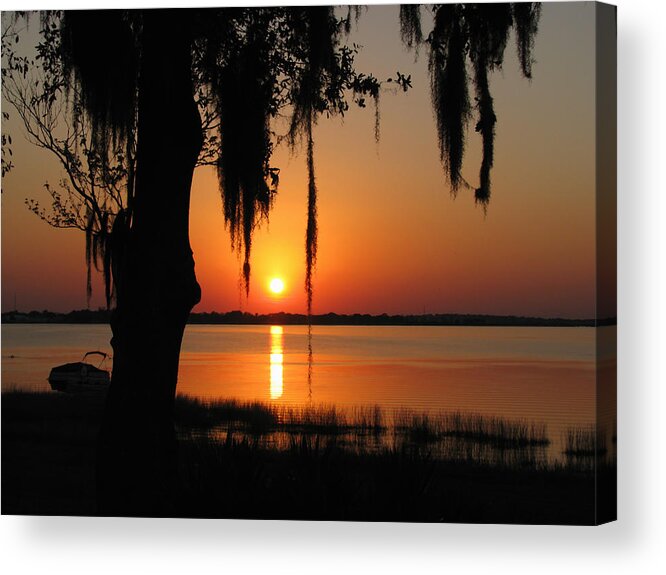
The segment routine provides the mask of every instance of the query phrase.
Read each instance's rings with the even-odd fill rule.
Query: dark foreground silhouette
[[[241,426],[271,426],[270,411],[258,404],[220,403],[212,407],[182,397],[177,403],[179,483],[173,486],[167,516],[183,517],[334,520],[588,524],[604,522],[615,516],[615,466],[597,468],[598,497],[595,511],[595,467],[575,459],[564,465],[550,465],[527,460],[483,463],[469,459],[448,459],[435,456],[430,444],[413,427],[408,430],[417,441],[367,450],[351,449],[332,431],[350,423],[332,420],[329,415],[302,420],[291,419],[279,424],[286,437],[278,448],[260,440],[258,434],[241,433]],[[95,515],[95,446],[103,405],[103,397],[11,392],[2,396],[2,514]],[[223,419],[239,431],[227,426],[223,440],[216,440],[202,430]],[[381,421],[363,416],[367,431],[382,425]],[[289,426],[299,426],[295,434]]]

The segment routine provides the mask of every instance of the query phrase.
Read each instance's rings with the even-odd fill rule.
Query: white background
[[[146,572],[163,574],[196,573],[205,570],[248,573],[420,573],[424,572],[563,573],[666,573],[665,541],[666,439],[661,422],[666,404],[664,390],[664,333],[666,189],[662,174],[666,161],[662,139],[666,134],[665,111],[666,32],[663,2],[642,0],[618,0],[619,190],[618,204],[619,316],[619,521],[599,528],[472,525],[432,525],[173,520],[146,520],[75,518],[2,517],[0,521],[0,565],[5,573],[93,574]],[[83,3],[39,1],[26,6],[16,2],[1,3],[2,9],[84,7]],[[139,5],[184,5],[180,2],[143,1]],[[110,2],[93,2],[98,7],[113,7]],[[218,2],[199,2],[195,4],[222,5]]]

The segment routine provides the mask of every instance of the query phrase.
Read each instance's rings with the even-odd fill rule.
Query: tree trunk
[[[98,512],[103,515],[165,516],[173,513],[172,494],[177,474],[176,444],[173,415],[181,342],[188,315],[200,296],[189,239],[189,207],[192,176],[202,142],[201,122],[193,94],[190,39],[180,11],[147,9],[144,13],[139,87],[135,195],[131,224],[115,280],[117,300],[112,319],[113,375],[98,445],[97,476]]]

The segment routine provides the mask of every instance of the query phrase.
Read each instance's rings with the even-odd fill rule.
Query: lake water
[[[312,363],[308,362],[307,326],[259,326],[191,325],[186,328],[181,358],[178,391],[192,396],[263,401],[289,405],[324,403],[347,407],[354,405],[378,405],[387,410],[406,408],[417,411],[453,410],[545,422],[553,444],[548,450],[561,454],[560,435],[570,426],[593,424],[598,407],[596,398],[597,375],[595,359],[597,330],[593,328],[371,326],[313,326]],[[51,390],[46,380],[52,366],[80,359],[87,350],[110,351],[110,328],[104,325],[2,324],[2,389]],[[605,406],[603,417],[613,421],[615,403]],[[614,361],[609,357],[608,373],[614,369]],[[159,361],[158,357],[145,357],[146,361]]]

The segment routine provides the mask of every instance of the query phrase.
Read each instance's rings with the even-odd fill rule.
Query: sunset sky
[[[356,67],[384,79],[398,71],[411,75],[413,88],[407,94],[384,90],[381,99],[381,141],[374,142],[374,111],[353,109],[343,119],[320,120],[315,132],[316,173],[319,192],[319,252],[313,309],[315,313],[480,313],[593,318],[595,301],[595,172],[594,7],[592,3],[544,4],[534,55],[536,59],[531,82],[521,77],[512,36],[502,69],[490,80],[498,119],[491,201],[486,214],[474,202],[471,192],[463,190],[453,199],[439,159],[427,70],[427,48],[422,47],[418,61],[400,42],[397,6],[371,7],[362,16],[349,41],[364,45]],[[307,182],[304,152],[278,148],[273,163],[281,168],[280,190],[269,221],[254,236],[250,298],[240,297],[238,258],[231,250],[214,170],[202,167],[194,175],[190,233],[203,300],[194,311],[305,312],[305,242]],[[19,310],[44,309],[67,311],[86,307],[83,233],[51,229],[25,208],[24,199],[29,196],[48,203],[44,182],[57,183],[60,169],[50,155],[23,142],[17,124],[6,123],[13,136],[15,169],[2,181],[2,311],[13,310],[15,296]],[[478,183],[480,139],[471,122],[463,175],[470,183]],[[268,284],[273,277],[284,280],[283,294],[272,294]],[[90,307],[103,305],[103,290],[97,287]]]

